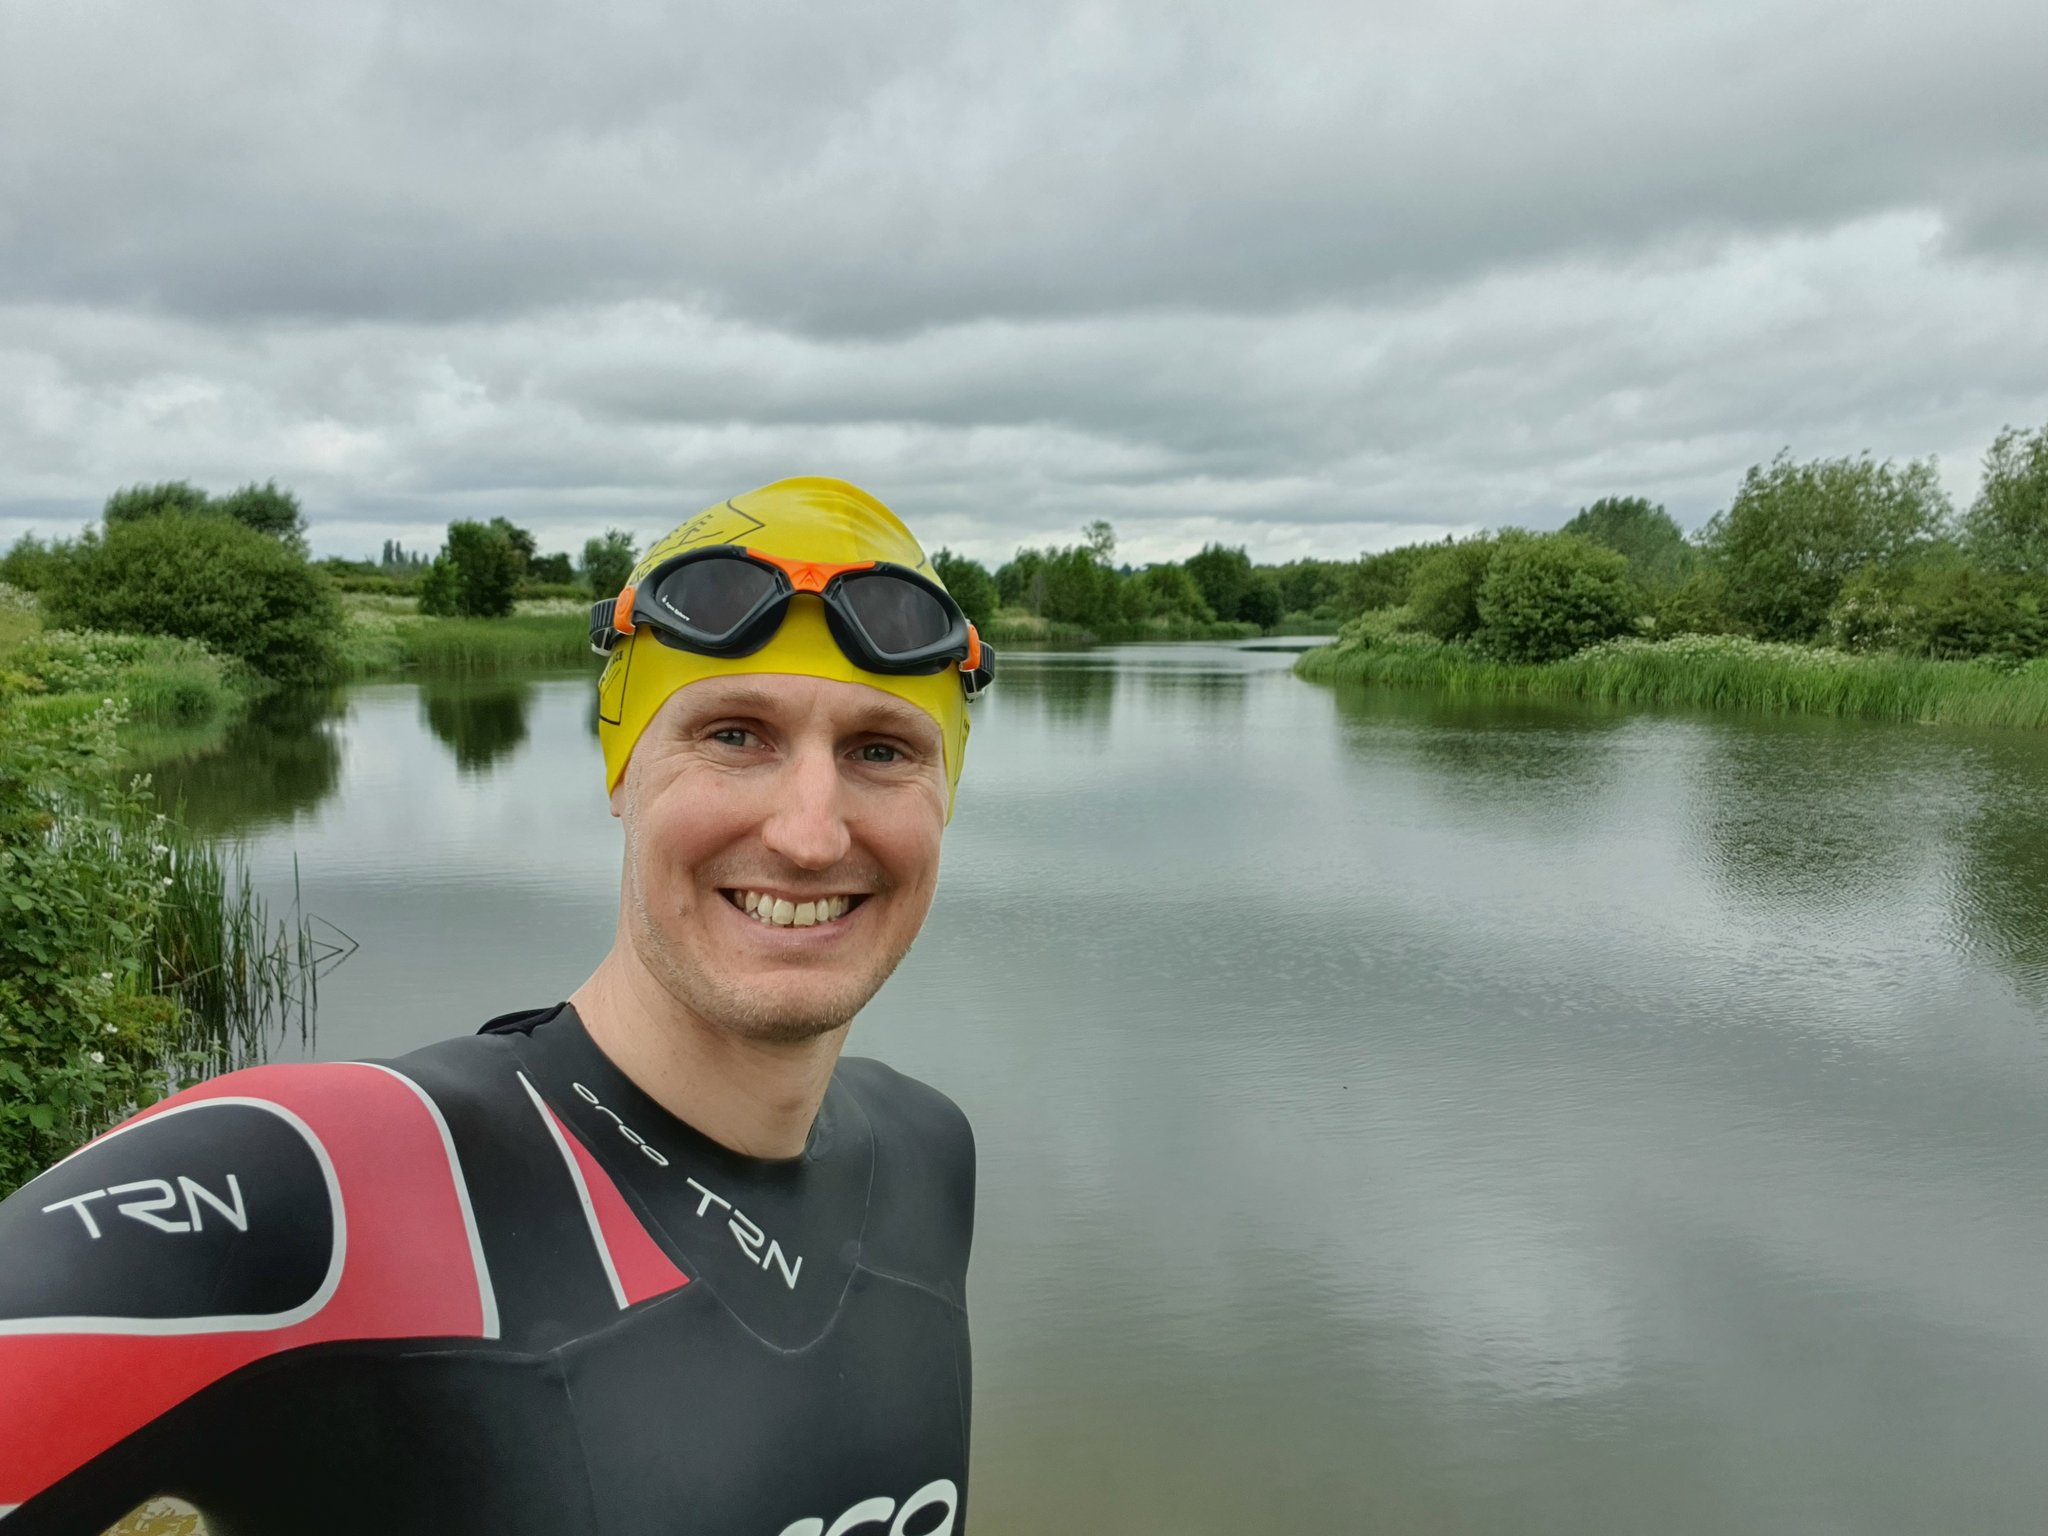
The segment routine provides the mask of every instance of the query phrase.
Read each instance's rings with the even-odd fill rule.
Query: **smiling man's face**
[[[936,889],[947,793],[941,733],[930,715],[902,700],[865,685],[783,674],[757,674],[699,680],[671,695],[640,737],[611,803],[626,827],[622,920],[632,949],[651,975],[690,1013],[714,1029],[761,1041],[800,1041],[846,1025],[888,977],[916,937]]]

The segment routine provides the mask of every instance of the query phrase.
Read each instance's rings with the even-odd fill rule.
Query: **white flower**
[[[117,1035],[118,1031],[117,1026],[110,1022],[103,1025],[103,1033],[109,1036]]]
[[[163,888],[167,888],[171,887],[174,880],[170,877],[164,877],[160,882]]]
[[[99,974],[102,981],[111,983],[114,978],[112,972],[103,972]]]
[[[105,1060],[103,1052],[95,1050],[89,1053],[90,1060],[96,1065],[103,1065]]]

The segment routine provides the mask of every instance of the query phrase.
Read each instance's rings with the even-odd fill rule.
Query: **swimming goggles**
[[[691,652],[725,658],[748,656],[766,645],[778,629],[795,594],[815,594],[823,604],[829,629],[844,654],[862,669],[886,675],[930,675],[957,663],[967,698],[976,698],[993,681],[994,655],[952,597],[938,583],[909,567],[882,561],[836,564],[790,560],[738,545],[716,545],[665,559],[615,598],[592,605],[590,632],[592,650],[606,655],[644,623],[663,642]]]

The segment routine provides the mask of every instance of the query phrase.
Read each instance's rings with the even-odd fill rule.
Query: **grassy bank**
[[[344,672],[351,680],[406,673],[457,676],[507,671],[597,666],[588,641],[588,604],[554,599],[523,603],[513,615],[500,619],[431,618],[418,615],[412,600],[359,593],[346,598],[348,628],[343,647]]]
[[[0,679],[9,690],[16,720],[52,723],[81,720],[118,698],[123,720],[133,728],[186,731],[226,726],[241,715],[260,686],[245,670],[196,642],[168,637],[93,633],[44,629],[35,601],[12,589],[0,587]]]
[[[23,686],[20,672],[0,672],[0,947],[0,1196],[101,1130],[180,1084],[257,1057],[279,1026],[308,1019],[317,947],[305,921],[272,922],[243,871],[146,802],[138,782],[120,768],[116,737],[125,705],[119,694],[85,713],[47,708],[48,696]]]
[[[1200,622],[1176,618],[1156,618],[1099,631],[1015,610],[998,613],[981,632],[992,645],[1040,644],[1070,646],[1116,643],[1183,641],[1222,641],[1254,638],[1262,632],[1257,624],[1237,622]]]
[[[1297,675],[1315,681],[1432,688],[1459,695],[1582,699],[1628,705],[1791,712],[1897,721],[2038,728],[2048,724],[2048,661],[2013,669],[1977,661],[1936,661],[1759,642],[1724,636],[1681,635],[1663,641],[1619,640],[1597,645],[1561,661],[1529,666],[1489,660],[1467,646],[1409,634],[1367,633],[1305,653],[1296,664]]]

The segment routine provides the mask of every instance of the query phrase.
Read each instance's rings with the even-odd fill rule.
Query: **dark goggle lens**
[[[706,559],[680,567],[663,579],[653,594],[653,603],[673,620],[693,633],[712,638],[730,635],[777,589],[773,573],[747,561],[735,559]]]
[[[939,644],[948,637],[954,625],[950,613],[934,594],[908,581],[884,574],[847,579],[840,588],[841,599],[852,612],[877,649],[889,656],[906,656]]]

